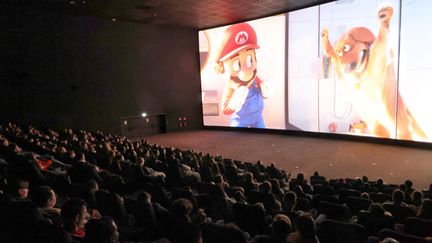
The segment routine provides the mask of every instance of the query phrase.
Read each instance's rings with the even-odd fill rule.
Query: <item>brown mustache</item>
[[[241,80],[236,76],[231,76],[230,79],[234,82],[239,84],[242,85],[246,86],[255,79],[257,72],[256,68],[253,72],[253,74],[252,78],[246,81]]]

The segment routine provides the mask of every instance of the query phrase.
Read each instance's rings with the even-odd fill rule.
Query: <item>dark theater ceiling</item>
[[[111,19],[114,21],[128,21],[146,24],[168,25],[199,29],[203,29],[248,20],[259,18],[290,11],[332,1],[320,0],[3,0],[3,4],[16,6],[30,10],[43,10],[59,12],[67,14],[74,14],[86,16],[94,16]]]

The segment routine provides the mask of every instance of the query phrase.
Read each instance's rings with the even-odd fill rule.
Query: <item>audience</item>
[[[51,129],[41,130],[31,126],[23,128],[11,123],[0,128],[0,242],[78,242],[82,243],[153,242],[165,243],[218,242],[273,242],[277,243],[300,242],[319,242],[320,238],[316,233],[321,223],[331,217],[336,209],[346,207],[349,198],[350,208],[358,210],[348,213],[349,219],[339,223],[343,225],[352,224],[366,228],[366,236],[378,237],[378,242],[398,242],[394,239],[381,237],[379,232],[385,229],[405,233],[403,225],[406,218],[413,217],[432,222],[432,200],[426,197],[432,190],[415,191],[412,181],[407,180],[399,186],[386,184],[382,178],[374,181],[365,176],[353,179],[327,179],[316,171],[307,182],[304,174],[300,173],[290,180],[290,174],[278,168],[274,162],[266,166],[260,159],[255,163],[237,161],[223,157],[165,147],[143,141],[131,141],[126,138],[100,132],[75,131],[71,129],[56,131]],[[317,205],[329,207],[324,210]]]

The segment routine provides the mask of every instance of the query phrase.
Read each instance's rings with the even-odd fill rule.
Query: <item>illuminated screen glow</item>
[[[432,32],[428,31],[431,20],[432,1],[422,0],[388,0],[353,0],[334,2],[248,22],[199,31],[199,44],[201,68],[201,79],[204,126],[246,127],[344,134],[430,142],[432,138],[432,114],[428,107],[432,102],[432,97],[429,93],[432,89],[432,49],[427,47],[432,41]]]

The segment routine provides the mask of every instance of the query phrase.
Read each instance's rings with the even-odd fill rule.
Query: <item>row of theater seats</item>
[[[118,136],[68,130],[57,132],[51,129],[39,130],[33,127],[21,128],[12,123],[0,128],[0,158],[6,159],[5,163],[0,163],[0,181],[18,179],[28,181],[30,191],[36,191],[39,186],[50,185],[58,195],[57,207],[61,208],[63,203],[75,198],[80,198],[86,202],[88,208],[112,217],[119,227],[120,241],[129,242],[152,242],[165,239],[169,242],[205,243],[322,242],[326,243],[365,242],[380,242],[390,237],[400,242],[427,242],[432,235],[432,188],[416,192],[410,180],[398,185],[389,185],[382,178],[372,182],[365,176],[358,178],[338,178],[329,180],[317,172],[307,180],[301,172],[294,178],[273,164],[265,165],[259,160],[255,163],[235,160],[191,151],[184,151],[174,148],[167,148],[142,141],[133,142]],[[3,183],[0,187],[0,197],[12,192]],[[88,243],[85,238],[75,238],[76,242]],[[14,200],[36,200],[32,197]],[[13,203],[3,208],[13,208]]]

